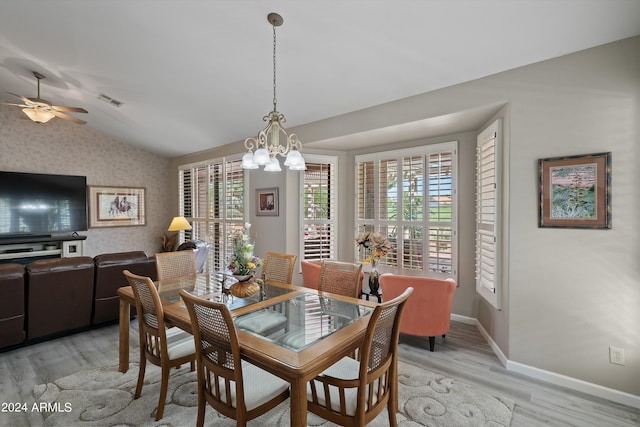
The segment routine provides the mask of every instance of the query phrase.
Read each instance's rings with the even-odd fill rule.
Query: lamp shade
[[[169,226],[168,231],[175,231],[190,230],[193,228],[192,227],[187,220],[183,217],[174,217]]]

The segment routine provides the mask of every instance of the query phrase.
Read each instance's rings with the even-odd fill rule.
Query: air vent
[[[116,107],[121,107],[123,104],[124,103],[113,98],[102,93],[97,97],[100,99]]]

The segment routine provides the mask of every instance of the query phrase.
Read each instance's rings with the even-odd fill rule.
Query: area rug
[[[169,388],[163,419],[156,423],[151,415],[156,408],[160,385],[160,369],[148,364],[142,395],[139,399],[133,400],[139,366],[133,362],[127,373],[118,373],[117,364],[101,368],[84,370],[51,383],[34,386],[34,398],[43,410],[43,425],[50,426],[194,426],[197,418],[197,393],[195,373],[190,371],[188,366],[172,371],[169,381]],[[397,419],[399,426],[509,426],[514,406],[514,401],[492,395],[462,382],[440,375],[401,361],[399,365],[399,411]],[[287,401],[261,417],[250,422],[248,426],[289,426],[289,406]],[[205,418],[205,426],[236,426],[235,421],[223,417],[208,406]],[[334,424],[323,420],[312,414],[308,414],[308,426],[333,426]],[[388,426],[388,415],[385,409],[369,426]]]

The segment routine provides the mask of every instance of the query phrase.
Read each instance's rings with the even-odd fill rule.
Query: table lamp
[[[164,252],[169,252],[174,251],[177,245],[179,235],[179,231],[190,230],[193,228],[186,219],[182,216],[178,216],[173,218],[168,228],[167,232],[175,232],[172,234],[168,235],[164,233],[161,239],[162,243],[162,248]]]

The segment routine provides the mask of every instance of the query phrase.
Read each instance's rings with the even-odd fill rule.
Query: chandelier
[[[306,170],[306,164],[300,152],[302,145],[297,135],[288,133],[282,124],[286,122],[284,115],[277,111],[276,84],[276,27],[283,25],[283,19],[278,13],[271,13],[266,17],[273,28],[273,110],[262,119],[268,124],[256,137],[250,137],[245,140],[246,153],[242,159],[242,169],[256,169],[263,165],[265,171],[281,171],[280,162],[276,156],[286,157],[284,164],[291,170]],[[281,138],[284,142],[280,144]]]

